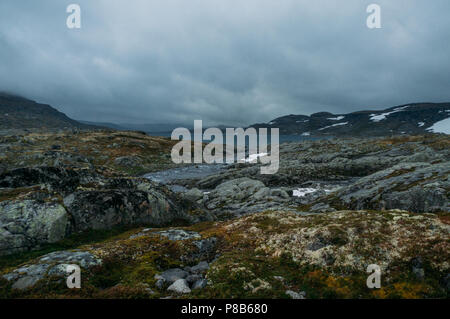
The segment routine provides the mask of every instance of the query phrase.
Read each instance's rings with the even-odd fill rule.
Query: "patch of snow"
[[[345,116],[339,116],[335,118],[326,118],[329,120],[337,120],[337,121],[341,120],[345,118]]]
[[[304,123],[310,121],[308,120],[298,120],[300,121],[296,121],[296,123]]]
[[[293,196],[296,197],[303,197],[307,195],[308,194],[316,192],[319,189],[311,188],[299,188],[295,190],[293,190]]]
[[[344,122],[342,123],[338,123],[328,126],[318,129],[320,130],[324,130],[329,128],[338,126],[347,125],[348,123],[349,122]]]
[[[270,125],[276,124],[275,123],[277,122],[272,121],[272,122],[267,123]]]
[[[310,136],[310,132],[305,132],[300,135],[302,136]]]
[[[418,126],[421,127],[422,127],[426,124],[423,122],[418,122]]]
[[[252,163],[256,163],[257,159],[260,157],[266,156],[269,154],[267,153],[261,153],[257,154],[249,154],[248,158],[245,159],[245,162]]]
[[[342,187],[340,186],[335,186],[337,187],[327,188],[320,188],[322,187],[316,188],[309,187],[303,188],[298,188],[293,190],[293,197],[303,197],[309,194],[314,193],[320,190],[324,191],[327,194],[329,194],[338,190]]]
[[[374,122],[379,122],[386,119],[386,117],[390,115],[391,114],[399,112],[404,110],[410,106],[408,105],[409,106],[399,107],[390,112],[388,112],[380,114],[371,114],[370,116],[370,120]]]
[[[429,131],[435,133],[439,133],[450,134],[450,118],[448,118],[441,121],[434,123],[434,125],[426,129]]]

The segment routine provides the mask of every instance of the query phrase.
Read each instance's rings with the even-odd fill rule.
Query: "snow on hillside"
[[[388,112],[380,114],[371,114],[370,116],[370,120],[374,122],[379,122],[383,120],[385,120],[388,115],[402,111],[410,106],[405,106],[403,107],[399,107],[390,112]]]
[[[434,123],[434,125],[426,129],[429,131],[435,133],[439,133],[450,134],[450,118],[448,118],[441,121]]]
[[[332,118],[328,118],[328,120],[337,120],[337,121],[341,120],[345,118],[345,116],[337,116],[339,117]]]
[[[349,123],[347,122],[342,122],[344,123],[339,123],[324,127],[319,129],[320,130],[324,130],[329,128],[339,126],[346,125]]]

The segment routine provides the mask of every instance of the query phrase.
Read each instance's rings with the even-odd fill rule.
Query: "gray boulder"
[[[169,291],[174,292],[178,294],[187,294],[191,292],[191,290],[186,280],[184,279],[178,279],[171,285],[166,289]]]
[[[450,201],[448,196],[450,188],[450,166],[448,162],[434,164],[426,163],[402,163],[362,178],[350,185],[341,189],[334,194],[335,198],[348,208],[357,210],[366,209],[384,210],[397,209],[420,213],[427,212],[450,211]]]
[[[0,203],[0,255],[4,255],[22,251],[26,251],[43,244],[50,243],[54,243],[64,238],[70,230],[70,225],[69,216],[64,207],[60,204],[39,202],[31,200],[26,200],[22,201],[5,201]]]
[[[162,226],[170,224],[173,220],[184,220],[190,223],[193,221],[191,216],[185,213],[184,209],[180,207],[165,194],[156,189],[142,190],[134,188],[128,189],[116,189],[100,190],[78,191],[64,198],[64,203],[73,218],[75,231],[81,231],[92,229],[109,229],[117,225],[143,225]]]
[[[189,190],[183,194],[183,197],[190,201],[195,202],[203,198],[204,194],[202,191],[196,188],[194,188]]]
[[[76,264],[85,269],[102,264],[102,260],[87,251],[75,250],[73,251],[61,251],[53,252],[43,256],[35,263],[22,266],[7,274],[3,275],[3,278],[9,281],[13,281],[12,288],[21,290],[29,288],[33,286],[48,275],[62,277],[68,276],[66,270],[68,265]]]
[[[242,177],[224,182],[219,185],[204,198],[203,203],[207,209],[211,210],[219,217],[232,217],[240,215],[269,209],[273,209],[283,207],[288,202],[290,197],[286,191],[280,188],[271,189],[265,186],[263,182],[245,177]]]
[[[171,269],[167,270],[160,274],[155,275],[154,279],[159,280],[163,280],[163,282],[170,285],[171,284],[180,279],[185,279],[189,274],[189,273],[183,270],[178,268],[173,268],[175,269]]]
[[[190,268],[191,272],[194,273],[201,273],[205,272],[209,269],[209,265],[208,262],[204,261],[201,261],[196,265]]]
[[[202,289],[206,287],[207,285],[207,280],[205,279],[201,279],[197,281],[192,285],[192,290],[198,289]]]

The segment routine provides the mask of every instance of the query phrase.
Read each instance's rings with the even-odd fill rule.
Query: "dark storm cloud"
[[[420,0],[374,1],[382,7],[382,29],[371,30],[366,27],[366,8],[372,1],[347,1],[329,0],[317,1],[294,0],[272,1],[258,0],[233,1],[227,0],[134,1],[78,0],[82,10],[82,29],[73,31],[66,27],[66,7],[71,1],[46,1],[2,0],[0,4],[0,90],[12,91],[55,106],[75,119],[121,122],[191,122],[195,119],[202,119],[209,124],[226,123],[240,125],[267,121],[285,114],[308,114],[319,111],[342,113],[368,108],[379,108],[417,101],[450,101],[450,65],[450,2],[443,0],[428,1]]]

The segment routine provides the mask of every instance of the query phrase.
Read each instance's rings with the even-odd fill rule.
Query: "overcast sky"
[[[321,111],[344,113],[365,109],[378,109],[411,102],[450,102],[450,0],[380,0],[376,1],[344,0],[132,0],[79,0],[75,1],[49,0],[0,0],[0,91],[14,92],[38,101],[48,103],[76,119],[122,123],[192,123],[194,119],[201,119],[208,124],[225,124],[242,125],[268,121],[276,117],[289,114],[309,114]],[[366,8],[371,2],[381,5],[382,29],[368,29]],[[71,2],[81,5],[81,29],[68,29],[66,8]]]

